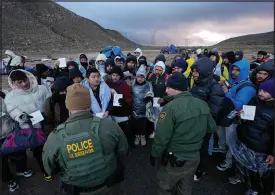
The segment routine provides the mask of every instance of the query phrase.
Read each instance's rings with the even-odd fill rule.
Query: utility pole
[[[154,29],[153,29],[151,31],[151,45],[154,46],[155,46],[156,43],[155,38],[156,34],[156,30]]]

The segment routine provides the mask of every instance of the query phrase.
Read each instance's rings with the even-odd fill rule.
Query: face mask
[[[86,62],[81,62],[81,65],[86,68],[88,65],[88,63]]]
[[[105,65],[103,64],[104,65],[99,64],[98,68],[99,72],[105,72]]]

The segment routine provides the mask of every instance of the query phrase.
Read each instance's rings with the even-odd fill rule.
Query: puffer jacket
[[[243,105],[246,105],[252,98],[256,96],[256,89],[252,86],[246,86],[237,91],[238,88],[245,83],[252,84],[249,79],[250,65],[248,61],[249,60],[241,60],[234,63],[230,66],[229,73],[229,81],[228,81],[231,87],[230,88],[228,92],[225,93],[226,97],[230,99],[234,105],[236,111],[238,111],[242,109]],[[237,78],[235,79],[232,78],[232,72],[233,66],[239,67],[240,71],[240,72]]]
[[[266,62],[255,68],[251,74],[250,79],[252,83],[258,86],[260,84],[256,83],[256,75],[258,71],[264,71],[268,72],[270,76],[266,79],[269,79],[274,73],[274,59],[271,59]]]
[[[5,102],[4,104],[4,100],[1,96],[0,98],[1,104],[1,113],[0,117],[1,123],[0,140],[1,139],[5,138],[8,134],[8,133],[12,131],[15,126],[15,121],[11,119],[11,118],[7,112]]]
[[[30,114],[38,110],[42,113],[44,112],[44,106],[46,99],[51,96],[46,88],[46,87],[37,84],[37,80],[34,75],[27,71],[23,70],[19,69],[21,70],[13,70],[16,71],[20,71],[24,72],[27,76],[30,82],[30,88],[27,90],[18,89],[12,82],[9,76],[8,81],[8,82],[12,90],[7,94],[5,98],[5,102],[7,109],[7,111],[11,117],[13,119],[18,122],[19,122],[21,129],[25,129],[30,127],[22,121],[19,117],[24,113]],[[39,122],[33,126],[36,127],[41,127]]]
[[[268,103],[268,102],[260,100],[256,98],[253,98],[249,103],[248,105],[255,106],[256,106],[256,110],[255,117],[254,121],[242,121],[242,122],[237,128],[238,136],[239,140],[243,143],[249,148],[257,152],[273,155],[274,143],[274,101]]]
[[[11,58],[9,59],[12,59],[10,65],[11,66],[16,66],[20,65],[21,59],[21,57],[16,55],[11,51],[10,50],[6,50],[5,53],[7,55]]]
[[[208,55],[212,56],[210,55],[215,55],[216,57],[216,62],[214,63],[214,67],[213,72],[214,70],[214,79],[217,81],[223,80],[227,80],[229,79],[229,75],[227,67],[220,63],[218,62],[220,62],[220,58],[221,58],[219,54],[217,53],[211,53]]]
[[[193,96],[203,100],[208,103],[210,110],[211,114],[213,117],[215,119],[222,106],[225,96],[225,94],[222,88],[218,83],[213,77],[213,65],[212,61],[208,58],[207,57],[203,57],[195,62],[191,68],[196,69],[199,73],[199,80],[194,82],[193,86],[190,91]]]
[[[107,57],[103,54],[99,54],[96,59],[95,64],[96,68],[100,73],[102,79],[104,77],[106,73],[105,72],[105,67],[104,63],[103,65],[100,65],[98,62],[102,60],[103,61],[105,62],[107,59]]]
[[[144,101],[144,99],[149,92],[153,92],[151,83],[147,81],[145,81],[145,83],[141,85],[136,82],[136,80],[135,79],[132,85],[133,104],[133,111],[138,115],[135,117],[139,118],[147,116],[146,115],[146,105]]]

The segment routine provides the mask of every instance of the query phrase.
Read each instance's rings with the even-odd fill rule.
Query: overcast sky
[[[156,45],[166,45],[172,43],[176,45],[211,45],[228,38],[241,35],[265,32],[274,30],[274,4],[271,2],[231,2],[229,3],[215,2],[133,2],[57,2],[62,6],[70,10],[79,15],[92,20],[105,28],[119,31],[128,38],[140,44],[150,45],[153,39],[152,32],[155,31],[155,41]]]

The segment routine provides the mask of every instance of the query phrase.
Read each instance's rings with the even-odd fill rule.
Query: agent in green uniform
[[[185,76],[179,73],[177,73],[168,79],[166,93],[167,91],[168,96],[172,96],[172,100],[165,105],[159,116],[159,120],[157,124],[156,133],[150,157],[150,162],[152,166],[157,166],[157,195],[169,195],[173,194],[182,195],[191,195],[192,193],[193,176],[199,163],[200,157],[199,151],[203,142],[203,138],[208,130],[212,134],[216,129],[216,125],[210,113],[210,110],[207,104],[203,101],[192,96],[187,90],[187,80]]]
[[[66,102],[66,106],[70,113],[68,120],[56,128],[49,136],[47,141],[44,146],[43,155],[43,162],[45,170],[48,174],[56,173],[60,173],[60,179],[69,195],[115,195],[119,194],[119,184],[123,179],[123,167],[120,159],[127,153],[128,149],[127,140],[124,134],[117,124],[110,120],[93,116],[90,110],[91,101],[89,89],[79,84],[73,84],[67,88]]]

